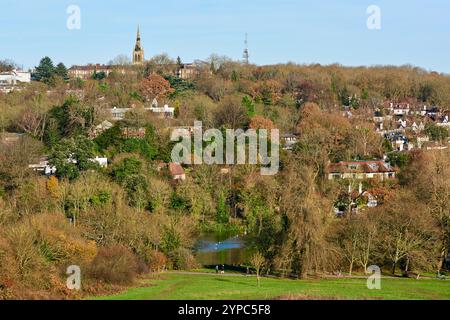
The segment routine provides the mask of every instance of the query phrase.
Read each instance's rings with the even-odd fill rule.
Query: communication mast
[[[245,47],[243,55],[244,61],[247,64],[249,64],[249,58],[248,41],[248,35],[246,32],[245,37]]]

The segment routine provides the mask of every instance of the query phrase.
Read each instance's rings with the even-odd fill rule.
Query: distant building
[[[158,102],[156,98],[152,101],[151,107],[147,110],[153,111],[152,112],[157,114],[161,117],[169,118],[173,118],[175,114],[175,108],[173,108],[169,107],[166,103],[162,108],[158,106]]]
[[[281,136],[281,138],[283,142],[283,149],[286,150],[292,150],[294,146],[297,142],[298,141],[298,137],[296,135],[292,134],[285,134]]]
[[[11,70],[13,71],[5,72],[1,72],[0,75],[0,85],[15,85],[19,83],[30,83],[31,81],[31,73],[27,71]]]
[[[0,90],[1,92],[5,92],[7,93],[13,90],[20,84],[26,83],[30,83],[31,81],[31,73],[27,71],[12,70],[12,71],[5,72],[1,72],[0,75]]]
[[[172,177],[173,180],[176,181],[183,181],[187,178],[186,177],[183,167],[180,164],[176,163],[169,163],[169,172]]]
[[[176,74],[178,78],[180,78],[184,80],[187,80],[192,78],[199,74],[199,72],[198,68],[195,64],[191,63],[185,63],[187,64],[182,64],[178,66]]]
[[[433,120],[436,120],[440,115],[440,111],[439,107],[435,106],[424,106],[422,112],[421,110],[421,115],[423,116],[427,116]]]
[[[378,178],[382,180],[394,178],[396,174],[395,170],[390,164],[385,162],[381,160],[375,160],[373,161],[354,161],[334,163],[329,165],[328,170],[328,176],[329,180],[338,179],[369,179]]]
[[[168,105],[164,105],[162,108],[153,106],[149,108],[144,108],[143,110],[152,112],[162,118],[173,118],[175,114],[175,108],[169,107]],[[109,109],[111,116],[110,120],[112,121],[116,121],[123,120],[125,117],[126,113],[134,109],[132,108],[118,108],[114,107],[114,108]]]
[[[55,175],[57,171],[56,167],[49,164],[49,162],[48,157],[45,156],[40,158],[38,163],[32,164],[31,163],[28,167],[34,171],[43,174],[47,176]],[[108,159],[105,157],[100,157],[96,156],[95,158],[89,159],[89,161],[96,163],[102,168],[107,168],[108,164]],[[66,160],[69,163],[77,163],[77,160],[75,160],[70,158]]]
[[[409,114],[410,112],[410,107],[409,103],[399,103],[395,104],[391,103],[391,107],[393,110],[393,114],[397,116],[405,116]]]
[[[94,74],[103,73],[107,76],[114,70],[114,66],[108,65],[93,64],[89,64],[87,65],[82,66],[78,65],[75,65],[68,69],[68,74],[70,78],[75,79],[79,78],[80,79],[84,80],[92,78]]]
[[[133,109],[131,108],[118,108],[114,107],[114,108],[109,109],[110,114],[111,112],[111,116],[110,120],[115,121],[122,120],[124,119],[127,112]]]
[[[399,151],[399,152],[407,150],[412,150],[413,146],[409,141],[409,140],[406,136],[401,133],[390,133],[385,135],[385,139],[386,139],[390,142],[392,147],[394,151]]]
[[[48,176],[53,175],[56,173],[56,167],[54,166],[49,165],[49,162],[47,157],[41,157],[38,163],[32,164],[29,165],[29,168],[36,172],[43,174]]]
[[[102,168],[107,168],[108,164],[108,159],[105,157],[100,157],[96,156],[96,157],[92,159],[88,159],[91,161],[96,163]]]

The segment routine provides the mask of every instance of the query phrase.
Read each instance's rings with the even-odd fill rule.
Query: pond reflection
[[[194,250],[198,262],[203,266],[222,265],[237,266],[246,262],[248,258],[248,251],[246,247],[245,239],[241,236],[237,236],[226,238],[212,234],[207,234],[201,236],[198,240]]]

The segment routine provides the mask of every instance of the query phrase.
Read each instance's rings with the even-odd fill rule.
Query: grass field
[[[141,287],[133,288],[121,294],[104,297],[98,297],[94,299],[109,300],[205,300],[238,299],[249,300],[285,298],[289,296],[300,299],[386,299],[417,300],[426,299],[435,300],[450,299],[450,281],[428,279],[414,280],[416,279],[386,278],[381,279],[381,290],[368,290],[366,284],[366,279],[337,279],[303,280],[273,279],[265,278],[261,279],[261,285],[258,289],[255,277],[210,275],[200,274],[182,274],[168,273],[142,280]]]

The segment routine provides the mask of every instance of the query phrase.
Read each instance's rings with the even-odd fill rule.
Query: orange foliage
[[[140,91],[142,95],[147,101],[151,101],[156,98],[157,99],[163,98],[167,97],[170,93],[174,92],[174,89],[170,87],[170,83],[162,77],[156,74],[152,74],[141,81],[138,86]]]
[[[251,117],[250,128],[252,129],[256,129],[254,130],[261,129],[271,130],[275,127],[273,122],[271,120],[259,115],[257,115],[252,118]]]

